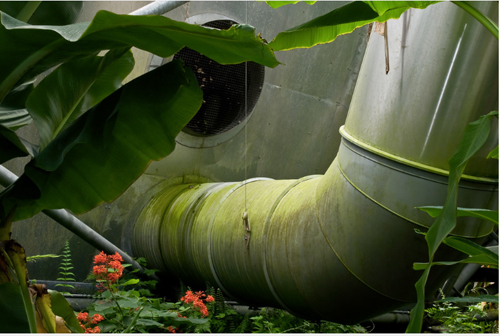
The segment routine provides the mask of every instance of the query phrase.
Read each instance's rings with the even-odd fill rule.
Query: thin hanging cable
[[[244,174],[245,174],[244,178],[245,182],[247,179],[247,66],[248,62],[245,62],[245,108],[244,106],[245,114],[245,122],[244,129],[245,139],[245,143],[244,148],[245,146],[244,157]],[[245,24],[248,24],[248,1],[245,1]],[[247,210],[247,187],[246,181],[244,187],[245,199],[245,205],[244,203],[245,213]]]

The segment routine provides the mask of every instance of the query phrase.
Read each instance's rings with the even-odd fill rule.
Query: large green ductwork
[[[346,123],[340,130],[342,141],[337,156],[325,174],[287,180],[257,178],[231,183],[172,183],[152,197],[137,218],[133,238],[134,253],[145,257],[166,276],[174,275],[193,287],[204,287],[206,281],[220,288],[231,298],[250,305],[281,307],[299,316],[345,323],[356,323],[416,301],[414,284],[421,275],[412,269],[413,262],[427,262],[427,247],[423,236],[416,233],[415,229],[425,231],[434,220],[414,207],[428,205],[443,205],[446,197],[448,160],[453,154],[467,124],[480,116],[498,108],[498,42],[476,21],[450,3],[442,3],[422,10],[409,10],[398,20],[388,21],[389,53],[391,70],[385,75],[384,38],[373,33],[370,38]],[[498,143],[498,125],[494,123],[486,149],[472,160],[460,185],[458,207],[497,209],[498,169],[496,161],[485,159],[485,153]],[[481,242],[493,229],[492,225],[477,218],[461,218],[452,234]],[[452,267],[433,267],[428,283],[428,294],[436,291],[453,271]],[[497,22],[498,2],[474,3]],[[462,256],[445,246],[439,249],[435,260],[456,260]],[[250,233],[242,217],[247,212]],[[481,61],[475,62],[471,55],[479,53]]]

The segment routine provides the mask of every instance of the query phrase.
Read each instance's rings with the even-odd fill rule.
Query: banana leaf
[[[77,19],[81,11],[83,5],[83,1],[4,1],[0,1],[0,10],[17,19],[34,25],[66,25],[74,23]]]
[[[328,43],[334,41],[338,36],[350,33],[356,29],[372,22],[384,22],[390,19],[396,19],[400,17],[402,13],[411,8],[423,9],[439,1],[355,1],[305,23],[287,30],[278,34],[268,45],[275,51],[288,50],[299,48],[308,48],[320,44]]]
[[[191,70],[182,66],[182,61],[176,60],[133,80],[106,98],[57,135],[38,155],[25,166],[25,173],[14,183],[0,193],[0,213],[3,217],[17,204],[14,220],[24,219],[32,216],[43,209],[66,208],[76,213],[85,212],[103,202],[110,202],[120,195],[126,188],[140,176],[152,160],[159,160],[172,152],[175,146],[175,137],[196,113],[202,103],[202,92]]]
[[[248,25],[236,25],[223,31],[175,21],[162,16],[138,16],[120,15],[105,11],[99,11],[90,23],[80,23],[64,26],[38,26],[26,24],[2,12],[0,18],[0,42],[2,49],[0,56],[0,102],[14,88],[33,79],[37,75],[50,68],[64,62],[96,54],[102,50],[136,47],[164,57],[169,57],[185,46],[197,51],[222,64],[235,64],[247,61],[253,61],[273,68],[279,64],[269,46],[255,36],[254,28]]]
[[[39,135],[39,145],[42,150],[58,133],[66,128],[85,112],[120,87],[123,80],[132,70],[134,66],[134,60],[131,52],[127,49],[117,49],[109,52],[104,56],[91,56],[78,60],[65,63],[57,68],[38,85],[29,97],[26,103],[27,108],[37,127]]]

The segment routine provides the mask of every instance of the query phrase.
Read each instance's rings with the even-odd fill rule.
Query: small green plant
[[[208,284],[206,291],[194,291],[190,288],[182,285],[183,295],[178,302],[165,302],[161,299],[152,297],[151,291],[155,289],[156,281],[152,280],[144,280],[136,278],[136,271],[127,272],[128,264],[121,264],[122,258],[116,253],[110,256],[102,252],[94,258],[94,265],[91,277],[96,283],[100,293],[96,297],[94,302],[88,306],[85,312],[80,312],[77,317],[86,333],[112,332],[117,333],[152,333],[179,332],[202,333],[249,333],[254,332],[271,333],[304,333],[315,332],[338,333],[361,333],[367,331],[360,326],[346,326],[330,322],[315,323],[295,317],[287,312],[282,310],[272,308],[262,309],[258,316],[251,317],[249,313],[241,315],[231,306],[227,304],[221,290],[212,288]],[[144,258],[136,259],[145,269],[145,273],[149,276],[153,275],[157,270],[148,270]]]
[[[79,314],[80,322],[86,322],[83,326],[87,333],[106,332],[120,333],[137,332],[145,333],[170,332],[198,332],[209,331],[207,323],[208,319],[204,317],[209,314],[204,302],[210,302],[214,299],[202,292],[187,291],[185,296],[177,303],[167,303],[158,298],[152,298],[151,290],[155,288],[156,280],[140,280],[134,277],[134,271],[123,272],[130,264],[121,264],[122,260],[121,256],[116,253],[112,255],[107,255],[102,252],[94,258],[94,264],[92,277],[97,283],[97,287],[100,293],[92,304],[87,307],[87,312]],[[145,269],[145,273],[150,276],[157,271]],[[97,317],[100,320],[93,323],[93,317]],[[138,260],[144,266],[146,260]]]
[[[321,321],[317,323],[296,317],[283,310],[270,308],[263,308],[258,316],[250,317],[252,321],[252,332],[257,333],[367,333],[366,329],[359,325],[344,325],[332,322],[325,321]]]
[[[425,310],[426,315],[425,319],[428,325],[430,330],[445,333],[498,333],[498,321],[477,321],[478,317],[483,317],[487,315],[486,304],[481,302],[458,303],[456,302],[445,301],[443,302],[436,302],[429,308]],[[475,287],[467,295],[478,295],[479,288]],[[496,305],[496,310],[498,310],[498,304],[492,303],[489,305]],[[441,292],[442,299],[445,299],[445,295]]]
[[[59,268],[59,275],[56,281],[75,282],[74,275],[75,274],[70,271],[74,269],[71,259],[71,251],[69,246],[69,242],[67,239],[62,254],[63,259],[61,261]],[[56,284],[55,287],[63,287],[70,288],[74,289],[74,286],[69,284]],[[70,295],[72,293],[62,291],[61,294]]]

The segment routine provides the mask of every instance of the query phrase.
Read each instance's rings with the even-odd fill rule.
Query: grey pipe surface
[[[383,66],[384,44],[381,36],[371,35],[353,96],[345,126],[339,130],[343,138],[337,156],[324,175],[307,176],[297,180],[271,180],[255,179],[242,182],[172,184],[154,196],[137,219],[133,236],[134,254],[143,256],[164,274],[177,276],[193,288],[204,289],[207,282],[220,288],[227,297],[250,306],[269,306],[285,309],[299,317],[327,320],[347,324],[358,323],[416,302],[415,283],[422,274],[413,270],[413,263],[428,260],[428,248],[424,236],[415,234],[415,229],[426,230],[435,220],[415,207],[445,204],[448,186],[448,159],[453,155],[468,123],[497,108],[498,100],[497,78],[495,65],[498,61],[498,42],[484,33],[481,25],[447,2],[421,10],[409,11],[398,20],[391,20],[387,26],[392,69],[387,75]],[[498,169],[493,161],[486,162],[486,154],[471,160],[467,178],[459,183],[458,206],[472,208],[496,208],[498,203]],[[480,219],[461,217],[451,234],[483,243],[494,225]],[[454,271],[454,267],[433,267],[427,281],[426,292],[430,298]],[[443,244],[434,260],[459,260],[465,256]],[[493,149],[498,142],[498,131],[494,124],[486,151]],[[482,3],[489,12],[498,12],[498,3]],[[482,90],[464,92],[470,83]],[[479,49],[482,63],[474,61]],[[480,63],[481,69],[471,69]],[[470,102],[482,102],[481,107]]]
[[[188,2],[189,1],[155,1],[137,10],[130,13],[129,15],[160,15],[170,11]]]
[[[45,209],[42,212],[72,232],[97,249],[103,251],[108,254],[113,254],[117,252],[120,254],[125,262],[131,264],[133,268],[143,272],[143,268],[127,254],[77,218],[65,210]],[[6,187],[16,181],[18,177],[2,165],[0,165],[0,184]]]

